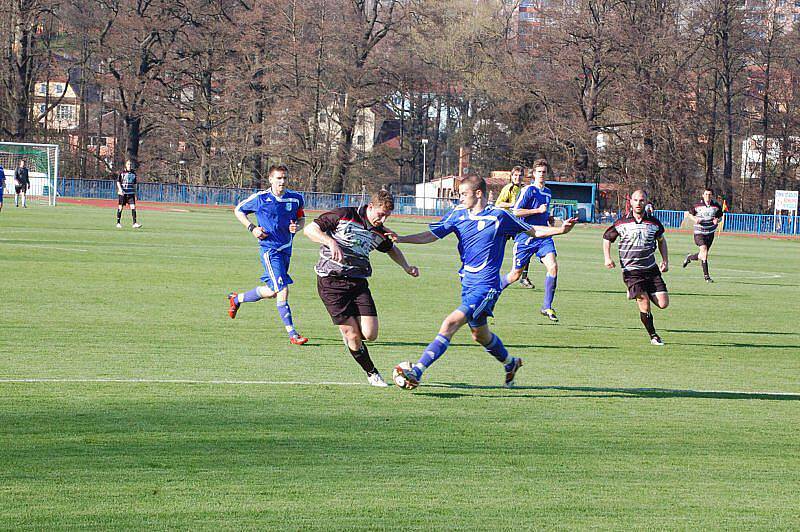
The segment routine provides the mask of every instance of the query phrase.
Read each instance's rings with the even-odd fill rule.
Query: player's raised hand
[[[297,226],[296,220],[291,220],[288,229],[290,233],[294,234],[296,233],[298,229],[298,224]]]
[[[665,260],[664,260],[661,262],[660,269],[661,272],[667,272],[669,268],[668,266],[668,262]]]
[[[562,226],[564,230],[563,233],[567,233],[572,230],[572,229],[578,221],[578,217],[572,217],[564,221],[563,226]]]
[[[267,232],[264,228],[260,226],[257,226],[253,228],[252,233],[254,237],[260,240],[264,240],[267,236]]]
[[[407,274],[413,277],[419,277],[420,271],[419,273],[419,268],[416,266],[408,266],[405,270]]]
[[[607,258],[609,259],[605,259],[605,267],[608,269],[612,269],[616,267],[616,265],[613,259]]]

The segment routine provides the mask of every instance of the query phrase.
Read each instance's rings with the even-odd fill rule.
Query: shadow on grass
[[[665,328],[660,330],[664,332],[703,334],[714,334],[757,335],[777,335],[800,336],[800,333],[791,332],[761,331],[735,330],[696,329],[669,329]],[[628,330],[643,331],[643,327],[629,327],[601,325],[584,325],[574,324],[566,325],[562,326],[567,329],[608,329],[617,331],[620,330]],[[713,344],[701,344],[704,345],[715,345]],[[686,344],[690,346],[695,344]]]
[[[762,286],[788,287],[792,288],[796,288],[798,286],[795,284],[769,283],[750,282],[736,281],[727,281],[733,284],[753,285]]]
[[[472,385],[464,383],[431,383],[416,393],[446,398],[474,395],[464,392],[475,390],[500,390],[510,392],[502,397],[519,397],[544,398],[544,396],[513,393],[517,391],[549,391],[584,392],[580,395],[570,395],[570,397],[609,398],[649,398],[653,399],[672,398],[697,398],[704,399],[745,400],[800,401],[800,393],[720,391],[656,388],[628,388],[606,387],[562,386],[516,386],[510,389],[499,386],[488,386]],[[464,390],[460,395],[456,392],[424,392],[427,387]]]
[[[504,343],[506,348],[523,349],[568,349],[579,350],[602,349],[619,349],[619,346],[603,345],[556,345],[534,344],[516,344]],[[377,341],[373,342],[368,342],[368,345],[395,347],[416,347],[423,349],[428,346],[428,343],[418,342],[396,341]],[[449,343],[450,348],[459,347],[482,347],[478,344],[473,342],[464,342],[462,343]]]
[[[719,298],[728,298],[739,297],[737,294],[718,294],[700,293],[678,292],[669,291],[669,296],[700,296],[704,298],[714,297]],[[559,289],[559,292],[573,292],[587,294],[587,293],[602,294],[611,294],[624,296],[625,294],[624,290],[599,290],[577,289]]]

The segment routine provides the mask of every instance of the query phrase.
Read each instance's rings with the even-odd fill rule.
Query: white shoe
[[[378,387],[388,387],[388,384],[384,380],[380,374],[377,370],[375,373],[368,375],[368,381],[371,386]]]
[[[117,223],[116,226],[116,228],[122,228],[122,227],[121,223]]]
[[[131,226],[136,229],[137,228],[141,228],[142,226],[142,225],[138,223],[135,223]]]

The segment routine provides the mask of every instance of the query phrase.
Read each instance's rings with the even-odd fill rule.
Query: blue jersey
[[[5,186],[5,171],[2,165],[0,163],[0,194],[2,194],[2,192]]]
[[[288,190],[280,197],[275,196],[271,190],[257,192],[238,204],[235,210],[247,214],[255,213],[258,225],[263,227],[267,234],[266,238],[260,241],[261,249],[291,253],[291,246],[294,235],[289,232],[289,223],[304,217],[304,200],[300,193]]]
[[[548,206],[545,212],[531,215],[522,218],[527,224],[534,225],[547,226],[549,217],[549,206],[552,196],[550,189],[546,187],[540,189],[532,184],[525,187],[521,192],[514,206],[515,209],[534,209],[544,205]]]
[[[499,274],[502,264],[507,236],[515,235],[531,229],[528,224],[504,210],[489,206],[476,215],[472,214],[461,205],[443,217],[440,221],[429,224],[430,231],[438,238],[442,238],[454,231],[459,241],[458,248],[463,267],[459,272],[462,278],[462,287],[467,288],[479,286],[500,289]]]

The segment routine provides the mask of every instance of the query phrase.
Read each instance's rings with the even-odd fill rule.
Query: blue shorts
[[[514,254],[514,269],[521,269],[530,262],[531,258],[535,255],[540,261],[547,255],[551,253],[556,254],[556,249],[552,237],[544,238],[532,238],[526,243],[515,242],[513,250]]]
[[[462,287],[461,304],[458,309],[466,315],[468,324],[472,328],[477,328],[487,324],[487,318],[493,315],[493,309],[500,295],[501,291],[497,289],[485,287]]]
[[[274,292],[278,292],[287,286],[294,283],[288,272],[290,263],[291,255],[280,251],[268,250],[261,248],[260,253],[262,265],[264,268],[264,275],[261,276],[261,280]]]

